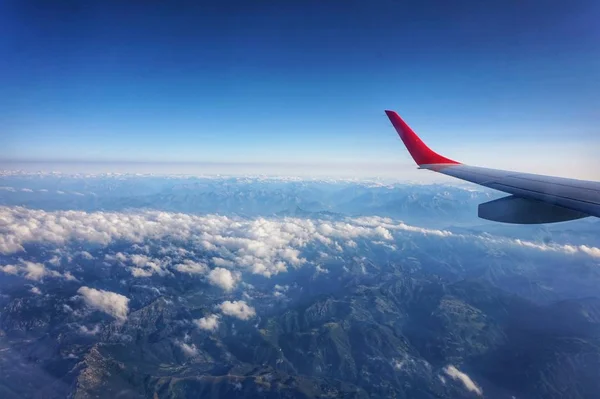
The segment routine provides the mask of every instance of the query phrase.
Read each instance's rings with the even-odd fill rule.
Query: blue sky
[[[410,160],[382,111],[394,108],[434,149],[468,163],[595,179],[600,168],[595,149],[600,148],[600,4],[596,1],[426,1],[422,2],[380,1],[301,1],[136,2],[30,1],[3,1],[0,12],[0,161],[68,161],[71,166],[91,161],[113,166],[124,162],[258,164],[266,171],[278,172],[283,164],[294,164],[294,170],[358,170],[374,175],[395,173],[396,168],[410,167]]]

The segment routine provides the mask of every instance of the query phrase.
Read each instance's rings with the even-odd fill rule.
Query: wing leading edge
[[[577,219],[590,216],[600,217],[600,182],[587,181],[500,170],[466,165],[445,157],[430,149],[394,111],[385,111],[396,131],[420,169],[426,169],[508,193],[513,195],[480,205],[478,213],[481,218],[502,222],[519,224],[550,223]]]

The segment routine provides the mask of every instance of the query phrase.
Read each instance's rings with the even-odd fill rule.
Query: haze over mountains
[[[497,197],[496,193],[467,187],[371,182],[261,178],[200,178],[173,176],[27,174],[4,172],[0,187],[0,396],[8,398],[34,397],[113,398],[253,397],[542,398],[591,398],[600,395],[600,224],[593,219],[546,226],[513,226],[490,224],[476,218],[476,205]]]

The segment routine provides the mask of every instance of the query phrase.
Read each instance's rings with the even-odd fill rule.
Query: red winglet
[[[418,165],[435,164],[459,164],[459,162],[449,159],[435,152],[429,148],[399,116],[395,111],[386,110],[385,112],[411,155]]]

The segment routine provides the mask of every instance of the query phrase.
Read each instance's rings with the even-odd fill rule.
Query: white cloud
[[[128,257],[127,255],[121,252],[117,252],[116,254],[112,255],[109,254],[105,255],[105,260],[112,261],[116,261],[123,262],[123,263],[127,261]]]
[[[538,251],[549,251],[570,255],[580,255],[600,258],[600,248],[581,245],[546,244],[500,237],[457,234],[448,231],[411,226],[388,218],[376,217],[347,218],[341,221],[332,221],[291,218],[258,218],[250,220],[214,215],[195,215],[154,211],[138,211],[130,213],[106,212],[59,211],[49,212],[18,207],[0,207],[0,253],[7,254],[17,253],[24,250],[23,246],[29,243],[63,245],[72,241],[87,242],[104,245],[120,240],[143,246],[147,240],[161,240],[167,238],[178,245],[185,243],[186,247],[212,252],[207,262],[213,263],[216,268],[235,269],[268,277],[287,271],[289,267],[300,267],[308,261],[302,256],[304,247],[316,244],[328,247],[330,251],[340,252],[349,247],[356,247],[358,239],[368,240],[393,248],[395,239],[404,234],[420,234],[433,237],[461,240],[466,239],[484,244],[515,247]],[[135,277],[146,277],[156,274],[162,275],[169,274],[170,257],[162,260],[139,254],[131,255],[118,253],[106,256],[107,260],[119,261],[126,265]],[[205,275],[211,272],[205,262],[187,259],[176,263],[171,268],[182,273]],[[14,270],[4,267],[2,271],[9,273]],[[174,255],[180,258],[186,254]]]
[[[61,256],[55,255],[46,263],[48,263],[54,266],[58,266],[61,264],[61,260],[62,260]]]
[[[42,279],[45,275],[51,274],[48,272],[43,264],[28,261],[24,261],[23,264],[22,269],[25,273],[25,278],[38,281]]]
[[[267,277],[287,270],[288,265],[296,267],[307,261],[300,256],[301,248],[314,241],[329,245],[333,243],[332,239],[344,240],[357,237],[391,239],[390,231],[381,227],[368,227],[356,225],[351,221],[331,223],[294,218],[274,219],[258,218],[254,220],[246,220],[215,215],[202,216],[154,211],[142,211],[131,213],[64,211],[49,212],[18,207],[0,207],[0,217],[8,222],[0,226],[0,252],[7,254],[22,251],[25,243],[35,242],[62,245],[71,241],[82,241],[105,245],[117,240],[124,240],[139,244],[148,239],[160,239],[168,237],[175,241],[191,241],[200,247],[217,253],[212,260],[215,266],[231,268],[235,266]],[[160,270],[159,265],[154,265],[142,254],[130,260],[139,268]],[[174,268],[179,271],[200,274],[207,272],[203,267],[194,267],[188,262],[184,262]]]
[[[206,316],[196,320],[194,320],[194,323],[201,329],[209,331],[214,331],[218,328],[220,316],[216,314],[210,314]]]
[[[68,281],[79,281],[70,273],[72,272],[67,271],[61,276]]]
[[[77,254],[81,256],[81,257],[87,260],[92,260],[93,258],[93,257],[89,252],[85,251],[82,251]]]
[[[237,283],[240,279],[239,273],[233,273],[227,269],[218,267],[212,270],[211,270],[207,277],[210,283],[219,287],[226,291],[232,291],[235,287]]]
[[[132,276],[137,277],[149,277],[153,275],[152,271],[144,269],[135,267],[130,269]]]
[[[44,264],[30,261],[20,260],[20,263],[16,265],[10,265],[0,266],[0,270],[6,274],[19,275],[29,280],[40,281],[45,277],[62,278],[72,281],[77,279],[69,272],[63,274],[54,270],[47,269]]]
[[[220,310],[226,315],[232,316],[238,318],[242,320],[247,320],[254,317],[256,313],[254,308],[248,305],[247,305],[245,301],[225,301],[219,305]]]
[[[466,374],[462,372],[452,365],[449,365],[444,368],[444,372],[453,379],[462,382],[466,389],[477,394],[477,395],[481,396],[483,393],[482,389],[474,383],[472,379]]]
[[[285,292],[289,290],[289,285],[283,285],[275,284],[274,289],[274,291]]]
[[[398,230],[419,233],[426,235],[433,235],[443,237],[453,236],[453,233],[445,230],[431,229],[407,225],[402,222],[396,222],[389,218],[373,216],[371,217],[360,217],[354,219],[355,223],[363,226],[376,227],[374,228],[381,227],[380,233],[385,237],[388,237],[389,230]]]
[[[195,274],[206,274],[209,270],[206,264],[202,262],[198,262],[191,260],[184,260],[183,262],[174,266],[176,270],[182,273]]]
[[[79,327],[79,332],[83,334],[90,335],[96,335],[99,331],[100,333],[100,326],[97,324],[91,329],[83,325]]]
[[[36,288],[35,286],[30,289],[30,292],[37,295],[41,295],[42,294],[41,290],[37,287]]]
[[[325,268],[324,268],[320,265],[316,265],[315,269],[317,274],[321,273],[322,274],[328,274],[329,272],[329,270]]]
[[[128,268],[131,273],[134,277],[149,277],[155,274],[164,275],[171,273],[166,268],[165,263],[158,259],[155,259],[143,254],[126,254],[118,251],[115,255],[105,255],[105,259],[109,261],[116,261],[125,265],[130,265]],[[142,249],[142,247],[135,245],[136,249],[138,250]]]
[[[134,265],[138,267],[142,267],[146,265],[147,263],[151,262],[151,258],[145,255],[137,254],[133,254],[135,255],[130,255],[130,262],[134,264]]]
[[[177,340],[175,342],[181,349],[186,356],[191,357],[198,355],[198,348],[193,344],[189,344],[185,342]]]
[[[584,245],[582,245],[578,247],[579,251],[580,251],[594,257],[600,258],[600,248],[593,247],[589,247]]]
[[[78,292],[83,298],[87,305],[91,307],[106,313],[122,321],[126,319],[129,310],[128,307],[129,299],[126,297],[120,294],[108,291],[91,288],[84,286],[79,288]]]
[[[12,265],[7,265],[3,266],[0,266],[0,271],[1,269],[4,273],[13,275],[17,275],[20,269],[18,266]]]
[[[235,263],[229,260],[223,259],[218,257],[214,257],[213,256],[212,261],[215,266],[222,267],[231,268],[235,266]]]
[[[554,252],[569,255],[577,254],[581,255],[585,255],[596,258],[600,258],[600,248],[593,247],[589,247],[585,245],[579,245],[549,244],[527,241],[519,239],[510,239],[501,237],[487,236],[481,236],[476,238],[476,239],[496,245],[525,248],[546,252]],[[467,236],[459,236],[462,237],[467,237],[473,239],[473,237]]]

